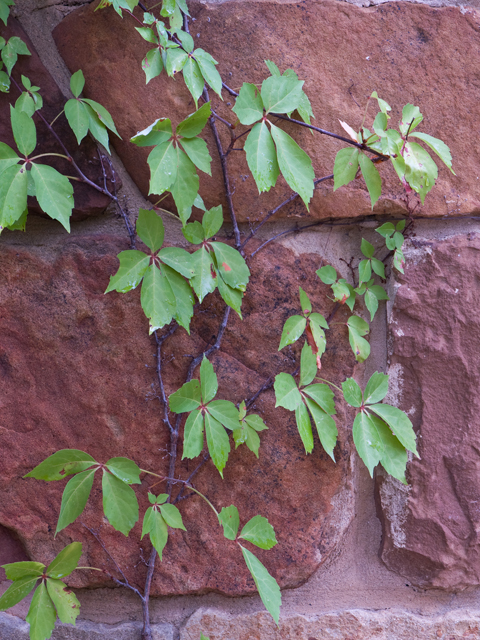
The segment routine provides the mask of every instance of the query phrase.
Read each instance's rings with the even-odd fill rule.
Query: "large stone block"
[[[463,610],[454,611],[442,616],[420,616],[406,611],[391,609],[386,611],[350,610],[319,614],[315,616],[291,615],[280,618],[280,623],[278,627],[267,613],[263,612],[254,614],[234,615],[207,609],[199,609],[188,621],[181,634],[181,640],[198,640],[201,632],[211,640],[308,640],[461,640],[476,640],[480,635],[480,618],[477,613]]]
[[[101,486],[94,484],[92,496],[81,519],[53,538],[64,483],[47,483],[21,477],[58,448],[84,449],[102,463],[112,456],[128,456],[147,469],[166,474],[168,467],[168,438],[155,384],[155,346],[139,304],[139,292],[102,294],[117,267],[116,253],[127,244],[114,236],[88,235],[68,238],[63,245],[48,248],[4,245],[1,252],[0,377],[2,381],[0,447],[2,452],[0,524],[17,533],[30,557],[48,563],[65,544],[80,539],[84,545],[83,565],[115,569],[83,524],[100,530],[101,538],[132,582],[142,584],[146,570],[139,557],[150,552],[148,541],[140,542],[141,524],[137,524],[128,539],[101,519]],[[279,543],[272,551],[257,554],[284,587],[300,585],[337,547],[353,515],[347,417],[341,410],[337,419],[341,434],[334,464],[317,443],[312,456],[304,453],[292,413],[276,408],[272,389],[259,398],[255,406],[270,428],[263,435],[259,461],[244,447],[232,452],[223,481],[210,462],[196,477],[196,487],[210,497],[218,508],[234,503],[239,508],[243,522],[258,513],[267,516],[277,531]],[[273,373],[295,370],[300,346],[278,353],[279,338],[285,318],[298,311],[298,284],[308,292],[316,309],[327,316],[334,304],[327,298],[328,289],[313,275],[320,256],[307,253],[298,257],[283,246],[271,244],[251,259],[252,279],[243,302],[244,321],[232,317],[219,353],[212,358],[219,377],[221,397],[237,402],[254,394]],[[225,540],[215,517],[199,498],[191,497],[179,504],[188,532],[173,531],[154,578],[153,595],[216,591],[236,595],[255,591],[237,546]],[[224,304],[215,296],[206,297],[190,336],[181,328],[165,345],[164,371],[168,394],[183,383],[189,360],[215,338]],[[325,375],[337,383],[353,372],[355,362],[348,344],[345,326],[333,326],[324,360]],[[70,585],[77,587],[109,583],[99,572],[73,574]],[[165,486],[145,477],[139,490],[141,515],[148,505],[146,488],[154,483],[158,494]],[[178,474],[185,479],[199,461],[178,463]],[[347,318],[341,310],[337,319]]]
[[[480,545],[478,535],[480,528],[480,424],[479,369],[480,347],[480,323],[478,317],[480,302],[480,237],[476,232],[439,241],[429,242],[413,239],[407,252],[407,267],[404,277],[400,277],[390,320],[391,346],[390,374],[393,378],[396,400],[409,415],[419,435],[419,459],[413,459],[408,466],[409,487],[400,486],[389,478],[377,477],[378,504],[384,530],[381,556],[387,566],[420,586],[457,590],[480,583]]]
[[[476,131],[480,94],[476,79],[480,60],[478,45],[479,16],[475,9],[439,8],[398,1],[367,9],[336,1],[312,2],[307,0],[300,3],[264,2],[189,3],[193,19],[191,29],[196,45],[210,52],[219,62],[219,70],[226,83],[238,91],[243,82],[261,83],[268,74],[264,59],[274,60],[282,70],[293,68],[305,82],[305,90],[311,99],[317,126],[343,135],[338,118],[359,129],[368,98],[374,89],[393,106],[393,122],[396,126],[403,106],[409,102],[420,106],[425,118],[424,131],[445,140],[451,146],[456,168],[461,160],[463,170],[454,178],[442,164],[438,185],[419,212],[429,216],[444,216],[449,208],[460,215],[480,208],[480,184],[477,179],[480,150],[470,143],[472,131]],[[60,52],[72,72],[82,67],[86,77],[86,95],[103,103],[113,115],[124,140],[112,140],[126,168],[144,194],[148,193],[149,169],[146,163],[148,149],[139,149],[127,141],[159,117],[170,117],[175,124],[196,108],[182,78],[168,79],[165,74],[146,85],[140,63],[150,48],[134,30],[137,23],[126,15],[122,21],[111,9],[94,12],[94,3],[70,13],[55,29],[54,35]],[[299,199],[281,211],[280,216],[324,218],[361,216],[370,213],[370,200],[362,180],[358,180],[334,194],[332,181],[322,183],[313,197],[309,215]],[[254,221],[284,200],[290,191],[282,179],[277,189],[259,196],[243,153],[233,152],[228,157],[238,219]],[[284,126],[312,156],[316,177],[331,175],[336,152],[345,144],[288,124]],[[406,212],[403,190],[392,167],[382,169],[384,194],[374,211],[385,214]],[[225,203],[220,165],[211,133],[206,136],[213,162],[212,179],[202,173],[200,192],[208,206]],[[228,109],[235,101],[224,91],[224,104],[212,94],[213,105],[223,117],[234,123],[236,116]],[[371,105],[367,126],[376,113]],[[222,137],[227,146],[231,136]]]

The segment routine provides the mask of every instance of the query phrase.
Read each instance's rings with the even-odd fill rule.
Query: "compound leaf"
[[[155,211],[143,209],[140,209],[136,225],[136,229],[139,236],[143,243],[155,254],[161,247],[163,243],[165,231],[162,219]]]
[[[148,266],[145,272],[141,292],[141,305],[145,314],[149,320],[150,327],[149,332],[150,334],[169,323],[176,312],[176,300],[170,284],[164,272],[153,264]]]

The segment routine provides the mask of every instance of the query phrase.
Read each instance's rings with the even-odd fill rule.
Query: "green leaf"
[[[124,457],[117,457],[109,459],[105,465],[110,472],[122,481],[128,484],[141,484],[141,481],[139,477],[140,469],[136,463],[129,459]]]
[[[170,284],[164,272],[152,264],[146,268],[141,291],[141,305],[143,310],[149,321],[150,326],[149,331],[150,335],[154,331],[170,323],[176,311],[176,300]]]
[[[151,173],[149,191],[149,195],[153,193],[161,195],[175,183],[177,176],[177,151],[174,146],[172,140],[160,144],[153,149],[149,155],[147,160]]]
[[[277,544],[274,528],[272,526],[264,516],[256,515],[248,521],[241,531],[239,538],[243,538],[258,547],[263,549],[268,550]]]
[[[137,499],[135,493],[131,487],[104,469],[102,481],[103,499],[103,505],[104,513],[110,524],[118,531],[127,536],[137,521],[139,516]]]
[[[301,391],[314,400],[327,414],[332,415],[336,413],[334,398],[334,395],[332,391],[326,384],[320,383],[316,383],[305,388]]]
[[[237,250],[224,243],[214,242],[209,243],[213,249],[216,260],[218,270],[224,281],[231,287],[244,291],[249,281],[250,271],[244,259]]]
[[[75,521],[78,516],[82,513],[85,507],[92,488],[96,468],[84,471],[71,478],[65,487],[62,497],[60,512],[55,535]]]
[[[375,247],[364,238],[362,238],[361,245],[361,250],[363,254],[366,258],[372,258],[375,252]]]
[[[6,143],[0,142],[0,173],[9,168],[17,164],[21,159]]]
[[[71,77],[70,82],[70,87],[71,91],[75,98],[78,98],[82,92],[84,88],[85,83],[85,79],[82,70],[78,70],[78,71],[74,73]]]
[[[205,417],[205,430],[208,449],[214,464],[222,477],[223,479],[223,470],[226,464],[230,450],[230,445],[229,438],[224,428],[213,416],[206,412]]]
[[[362,392],[360,387],[356,381],[352,378],[347,378],[342,384],[342,389],[345,401],[351,406],[358,408],[362,406]]]
[[[276,407],[281,406],[288,410],[292,411],[302,404],[302,398],[294,379],[290,374],[284,373],[282,372],[275,377],[274,388],[276,396]]]
[[[289,135],[271,123],[271,131],[276,147],[278,164],[282,174],[289,186],[300,195],[308,211],[308,204],[313,195],[314,185],[314,173],[311,161],[309,157],[297,144]]]
[[[9,7],[14,5],[14,0],[0,0],[0,18],[4,23],[6,27],[7,25],[7,21],[9,14],[10,10]]]
[[[211,176],[211,157],[208,151],[207,144],[203,139],[196,137],[192,138],[184,138],[180,141],[183,148],[189,158],[197,168]]]
[[[0,598],[0,611],[3,611],[12,607],[25,598],[32,590],[35,586],[39,576],[28,575],[13,582]]]
[[[158,253],[158,257],[161,261],[186,278],[191,279],[194,274],[191,255],[185,250],[179,247],[166,247]]]
[[[290,113],[296,109],[300,105],[303,83],[295,77],[285,76],[271,76],[263,81],[261,91],[261,97],[267,113]]]
[[[151,504],[161,504],[165,503],[168,499],[169,498],[168,494],[160,494],[157,496],[149,492],[148,497]]]
[[[334,454],[333,453],[338,437],[338,431],[334,419],[329,415],[315,402],[311,398],[305,398],[306,403],[315,423],[320,441],[325,451],[332,459],[335,462]]]
[[[241,88],[234,107],[233,110],[243,125],[250,125],[260,120],[263,116],[263,103],[260,92],[254,84],[244,83]]]
[[[197,107],[198,104],[198,99],[202,94],[204,86],[204,79],[197,62],[192,58],[188,58],[183,68],[183,76],[185,83],[193,98]]]
[[[194,41],[191,35],[185,32],[180,30],[177,34],[177,36],[181,42],[183,47],[187,53],[191,53],[193,51],[194,47]]]
[[[26,577],[38,577],[42,575],[46,566],[40,562],[24,561],[22,562],[18,562],[2,565],[2,567],[5,571],[6,577],[8,580],[17,581]]]
[[[302,402],[295,410],[296,421],[299,433],[306,452],[308,454],[312,452],[314,444],[310,418],[306,405]]]
[[[192,207],[198,192],[199,186],[199,179],[196,171],[195,166],[185,153],[179,147],[176,151],[177,155],[175,162],[177,167],[176,181],[170,189],[181,218],[182,218],[182,212]]]
[[[196,49],[193,53],[202,74],[205,80],[212,89],[218,94],[221,99],[223,99],[221,94],[222,86],[222,79],[215,67],[216,62],[211,55],[206,52],[202,49]]]
[[[9,39],[7,43],[2,49],[1,54],[1,58],[7,70],[8,75],[11,75],[11,72],[18,59],[18,55],[31,55],[25,43],[18,37],[14,36]]]
[[[427,151],[417,143],[413,142],[406,142],[403,156],[406,166],[405,178],[412,189],[418,193],[423,204],[427,194],[433,187],[438,176],[438,170],[437,166]]]
[[[182,459],[188,458],[191,459],[197,457],[203,451],[204,439],[203,433],[204,427],[204,420],[202,412],[194,409],[189,415],[185,424],[184,433],[183,452]]]
[[[371,258],[371,264],[374,272],[383,279],[385,279],[385,271],[384,264],[379,260],[375,258]]]
[[[223,215],[222,205],[217,206],[205,212],[201,223],[204,231],[204,238],[210,238],[214,236],[220,229],[223,223]]]
[[[137,31],[145,41],[150,42],[148,43],[158,44],[158,38],[152,29],[148,27],[134,27]]]
[[[307,321],[305,317],[298,315],[294,315],[287,319],[284,325],[279,347],[279,351],[287,345],[292,344],[298,340],[305,330]]]
[[[399,126],[401,132],[404,136],[411,132],[417,126],[422,122],[423,118],[418,107],[411,104],[408,104],[404,106],[402,113],[402,120]]]
[[[80,612],[80,603],[75,595],[62,581],[50,578],[49,577],[46,581],[48,594],[55,606],[58,616],[63,623],[67,623],[75,625],[75,622]]]
[[[201,302],[207,294],[213,292],[216,287],[216,274],[214,270],[214,266],[211,258],[205,247],[202,247],[192,254],[192,262],[195,273],[195,275],[191,280],[192,286],[200,302]]]
[[[141,65],[146,77],[146,85],[154,78],[160,75],[163,69],[163,63],[161,54],[159,48],[154,48],[148,52],[143,60]]]
[[[371,476],[373,476],[373,470],[380,460],[384,452],[384,447],[376,426],[367,413],[362,411],[356,415],[353,425],[353,435],[354,443],[358,453],[367,467]]]
[[[277,160],[277,156],[275,146],[271,135],[265,122],[262,121],[254,125],[245,143],[244,148],[248,165],[254,177],[259,193],[270,190],[275,185],[280,172]]]
[[[64,449],[56,452],[49,457],[24,476],[49,481],[60,480],[69,475],[83,471],[97,463],[90,455],[82,451],[73,449]]]
[[[376,428],[380,439],[383,445],[383,453],[380,460],[381,464],[388,473],[402,482],[402,483],[407,484],[405,476],[406,466],[408,460],[408,456],[406,450],[398,440],[391,432],[387,424],[376,415],[372,414],[369,416]]]
[[[185,138],[193,138],[199,135],[203,130],[211,114],[211,102],[207,102],[199,109],[185,118],[177,127],[176,130],[177,135],[182,136]],[[203,87],[203,81],[202,83],[202,89]]]
[[[250,450],[256,455],[257,459],[259,456],[260,438],[255,429],[251,428],[250,424],[244,422],[243,427],[245,430],[246,439],[245,437],[245,443],[249,450]]]
[[[411,422],[407,415],[398,408],[387,404],[373,404],[368,407],[388,424],[394,434],[405,448],[412,452],[418,457],[416,446],[416,436]]]
[[[387,115],[383,112],[379,112],[376,116],[373,125],[373,129],[378,136],[382,137],[386,136],[385,130],[386,130],[388,123]]]
[[[199,221],[195,221],[192,223],[188,223],[182,230],[183,235],[190,243],[195,244],[201,244],[205,238],[205,233],[202,225]]]
[[[360,335],[357,330],[348,325],[349,335],[349,339],[350,345],[357,361],[362,362],[366,360],[370,354],[370,346],[368,342],[362,337]]]
[[[76,569],[82,553],[82,544],[79,542],[73,542],[64,548],[49,565],[46,570],[46,574],[51,578],[59,579],[68,576]]]
[[[381,177],[373,162],[362,152],[359,156],[359,163],[371,200],[372,210],[381,195]]]
[[[193,315],[193,305],[195,301],[192,290],[188,282],[178,273],[165,264],[162,269],[164,274],[170,285],[175,297],[176,307],[174,315],[175,320],[190,334],[189,324]]]
[[[337,281],[337,277],[336,270],[332,266],[329,265],[322,267],[316,271],[316,274],[324,284],[331,285]]]
[[[395,226],[391,223],[385,223],[378,228],[374,230],[385,238],[392,235],[395,231]]]
[[[52,600],[48,594],[46,585],[42,582],[34,593],[26,619],[26,622],[30,625],[29,634],[30,640],[45,640],[50,638],[55,625],[57,615]]]
[[[115,126],[114,122],[109,112],[100,104],[90,99],[85,98],[84,101],[93,109],[97,116],[100,122],[111,131],[114,133],[121,139],[121,137],[118,133]]]
[[[200,368],[200,374],[201,392],[203,403],[205,404],[211,401],[217,393],[218,389],[218,381],[213,366],[209,360],[204,355]]]
[[[277,76],[281,76],[278,66],[273,62],[269,60],[266,60],[264,61],[268,68],[271,74],[272,75]]]
[[[194,379],[186,383],[177,391],[169,396],[169,407],[172,412],[177,413],[183,413],[191,411],[198,408],[201,403],[200,385],[198,380]]]
[[[161,217],[154,211],[150,210],[140,209],[136,225],[137,233],[144,244],[154,253],[160,249],[163,243],[165,230]]]
[[[281,596],[280,589],[277,583],[260,561],[249,551],[241,546],[244,559],[249,570],[253,578],[262,601],[276,623],[278,624],[281,604]]]
[[[313,353],[312,348],[305,341],[301,354],[300,377],[300,386],[308,385],[312,382],[315,377],[317,373],[317,364],[316,357]]]
[[[338,150],[334,164],[334,191],[340,187],[349,184],[353,179],[354,181],[358,169],[360,152],[358,148],[354,147],[349,147]]]
[[[69,233],[70,229],[70,217],[74,206],[73,193],[73,188],[69,180],[51,166],[32,163],[31,173],[35,183],[36,193],[36,197],[41,208],[52,218],[59,221]]]
[[[10,105],[11,123],[15,142],[21,154],[28,156],[35,148],[37,143],[36,128],[33,119],[20,109]]]
[[[65,105],[65,114],[68,122],[77,139],[78,144],[80,144],[87,134],[89,129],[89,114],[86,106],[82,101],[75,99],[69,99]]]
[[[226,284],[220,275],[217,279],[218,290],[221,296],[225,303],[238,313],[239,316],[242,320],[241,307],[243,297],[243,293],[240,289],[235,289]]]
[[[359,281],[360,283],[364,282],[368,282],[371,278],[371,261],[369,260],[362,260],[359,264],[358,271],[359,269]]]
[[[167,51],[166,62],[165,66],[168,76],[173,77],[177,73],[182,70],[188,58],[188,54],[180,48],[169,48]]]
[[[309,297],[301,287],[299,287],[299,295],[301,308],[303,313],[306,314],[311,312],[312,310],[312,306]],[[326,328],[328,328],[328,324],[327,323]],[[315,315],[319,315],[321,314],[317,314]]]
[[[239,417],[237,408],[232,402],[224,400],[216,400],[209,403],[207,409],[210,414],[226,428],[232,431],[239,428]]]
[[[219,521],[223,529],[224,533],[224,537],[230,540],[235,540],[238,532],[240,520],[239,519],[239,514],[238,510],[233,504],[228,507],[223,507],[218,516]]]
[[[18,230],[24,232],[26,228],[26,224],[28,213],[28,209],[25,209],[24,213],[13,223],[11,225],[7,225],[5,228],[12,231]],[[0,229],[0,234],[1,232],[1,227]]]
[[[427,134],[419,132],[421,133],[412,133],[410,136],[418,138],[427,144],[438,156],[450,170],[454,175],[456,175],[452,168],[452,159],[450,150],[448,146],[441,140]]]
[[[168,527],[161,514],[156,510],[149,506],[145,514],[142,532],[142,537],[148,533],[152,544],[158,553],[161,562],[163,550],[168,540]]]
[[[7,74],[7,73],[2,70],[0,70],[0,92],[7,93],[9,92],[11,83],[10,78]],[[1,62],[0,64],[0,69],[1,67]],[[1,6],[0,4],[0,8],[1,10]]]
[[[150,257],[141,251],[135,250],[126,250],[117,255],[120,262],[119,268],[116,274],[110,277],[110,281],[105,293],[115,290],[121,293],[125,293],[137,287],[140,283],[144,276],[146,271],[149,267]]]
[[[181,514],[177,507],[169,503],[160,505],[160,510],[163,518],[168,526],[186,531],[182,518]]]
[[[160,145],[167,142],[172,136],[172,127],[170,119],[165,118],[161,118],[156,120],[153,124],[149,126],[145,129],[137,133],[137,134],[129,140],[140,147],[149,146]]]
[[[28,92],[23,92],[17,100],[15,104],[15,108],[26,113],[31,118],[35,112],[35,103],[33,99]]]
[[[365,304],[371,316],[371,321],[373,321],[375,315],[378,308],[378,298],[368,289],[367,289],[364,296]]]
[[[390,105],[385,101],[379,98],[377,92],[373,91],[370,97],[376,99],[378,103],[378,105],[382,112],[386,114],[388,118],[389,117],[386,111],[390,111],[391,109]]]

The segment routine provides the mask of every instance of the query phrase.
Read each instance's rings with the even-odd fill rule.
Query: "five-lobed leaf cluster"
[[[259,192],[268,191],[275,185],[280,172],[290,187],[300,195],[307,208],[313,194],[314,186],[314,172],[310,158],[288,134],[272,123],[271,118],[278,114],[290,114],[296,110],[301,110],[306,119],[312,114],[310,104],[303,90],[304,82],[299,80],[295,72],[287,70],[282,76],[272,62],[268,66],[275,74],[264,80],[259,91],[255,84],[244,83],[240,91],[233,110],[243,125],[254,125],[249,133],[244,146],[248,165],[256,182]]]
[[[0,611],[13,607],[31,593],[40,579],[40,584],[33,595],[26,619],[30,626],[30,640],[45,640],[51,637],[57,617],[64,623],[75,625],[76,619],[80,612],[80,603],[73,592],[69,590],[61,579],[71,574],[76,568],[82,552],[82,544],[78,542],[73,542],[62,550],[46,568],[41,562],[26,561],[3,565],[7,578],[13,582],[0,598]]]
[[[161,561],[164,547],[166,546],[168,539],[168,526],[186,531],[180,512],[176,506],[167,502],[169,498],[168,494],[160,494],[156,497],[153,493],[149,493],[148,498],[152,506],[148,507],[144,516],[142,528],[142,539],[148,533],[151,543],[158,553]]]
[[[233,432],[235,441],[237,446],[245,442],[250,449],[258,456],[258,438],[246,429],[257,432],[267,428],[257,415],[246,417],[244,407],[239,410],[232,402],[225,400],[214,400],[218,390],[218,380],[212,364],[205,356],[200,366],[200,380],[193,379],[183,385],[180,389],[169,396],[169,406],[171,411],[178,414],[189,413],[184,429],[183,454],[182,459],[187,458],[191,459],[197,457],[204,449],[204,432],[206,437],[207,447],[213,462],[223,478],[223,473],[231,448],[228,434],[226,430]]]
[[[376,465],[380,463],[389,474],[406,484],[405,473],[407,461],[407,450],[418,456],[416,445],[416,438],[411,421],[405,413],[398,408],[382,402],[388,391],[389,376],[376,371],[369,380],[363,393],[357,382],[352,378],[348,378],[342,385],[344,400],[351,406],[360,409],[353,423],[353,438],[357,451],[367,467],[371,475]]]

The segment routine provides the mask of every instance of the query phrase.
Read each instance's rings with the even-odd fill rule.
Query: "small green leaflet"
[[[364,153],[360,153],[358,160],[371,200],[372,210],[381,195],[381,178],[379,173],[374,164]]]
[[[256,515],[244,526],[240,534],[239,538],[243,538],[258,547],[266,550],[270,549],[277,544],[274,530],[272,526],[264,516]]]
[[[218,516],[219,521],[223,528],[225,538],[231,540],[235,540],[238,532],[239,526],[239,514],[238,510],[233,504],[228,507],[224,507],[221,511]]]
[[[302,404],[302,398],[294,379],[290,374],[284,373],[282,372],[275,377],[274,388],[276,396],[276,407],[281,406],[288,410],[293,411]]]
[[[1,50],[1,58],[7,70],[8,75],[11,75],[12,70],[18,59],[18,55],[31,55],[26,44],[17,36],[12,36]]]
[[[275,146],[271,135],[265,122],[260,122],[255,124],[244,145],[248,165],[254,177],[259,193],[270,190],[275,184],[280,172],[277,160],[277,156]]]
[[[59,221],[69,233],[70,230],[70,219],[74,204],[73,197],[73,188],[67,177],[61,174],[55,169],[49,166],[32,163],[31,172],[35,185],[37,199],[42,209],[52,218]]]
[[[383,443],[375,424],[366,412],[360,410],[355,419],[353,425],[353,438],[357,451],[367,467],[372,477],[374,467],[379,463],[384,451]]]
[[[276,623],[278,624],[281,604],[281,596],[280,589],[276,581],[268,572],[261,562],[248,550],[241,546],[244,559],[257,587],[259,594],[264,605],[269,612]]]
[[[108,133],[107,129],[113,132],[121,139],[117,131],[113,120],[109,112],[100,104],[92,100],[85,98],[80,99],[79,97],[84,87],[85,81],[83,71],[79,70],[71,76],[70,87],[72,92],[75,97],[67,102],[65,106],[65,113],[68,122],[77,139],[79,145],[89,131],[95,139],[103,145],[109,153]]]
[[[5,26],[7,26],[7,20],[9,15],[10,9],[9,7],[14,5],[14,0],[0,0],[0,18],[4,23]]]
[[[297,341],[303,333],[306,327],[307,321],[305,317],[298,315],[294,315],[287,319],[284,325],[279,346],[279,351],[286,346]]]
[[[148,533],[152,544],[158,553],[161,561],[162,559],[162,554],[168,540],[168,527],[160,512],[152,507],[149,507],[146,511],[143,522],[142,531],[142,539]]]
[[[250,125],[260,120],[263,116],[263,111],[264,107],[260,92],[254,84],[244,83],[241,88],[234,107],[233,110],[243,125]]]
[[[314,445],[313,436],[310,418],[306,405],[302,402],[295,408],[295,415],[298,431],[307,454],[312,452]]]
[[[261,95],[264,106],[268,116],[269,112],[276,113],[290,113],[297,109],[300,105],[303,91],[302,89],[304,82],[295,77],[285,75],[281,76],[274,75],[264,80],[262,84]]]
[[[117,530],[127,536],[139,518],[137,497],[129,485],[119,479],[111,473],[108,473],[104,468],[102,481],[103,499],[103,507],[105,515],[112,526]]]
[[[28,613],[26,617],[26,621],[30,626],[29,634],[31,640],[45,640],[50,638],[56,622],[56,614],[55,607],[48,593],[45,582],[41,582],[33,596]]]
[[[222,424],[216,420],[213,416],[206,412],[205,417],[205,430],[208,449],[214,463],[223,479],[223,470],[226,464],[230,450],[230,445],[229,438]]]
[[[358,148],[354,147],[350,147],[339,150],[337,153],[334,164],[334,191],[340,187],[349,184],[356,176],[359,164],[359,158],[360,152]]]
[[[23,477],[31,477],[48,481],[57,480],[61,480],[67,476],[87,469],[97,462],[88,454],[80,450],[66,449],[55,452]]]

